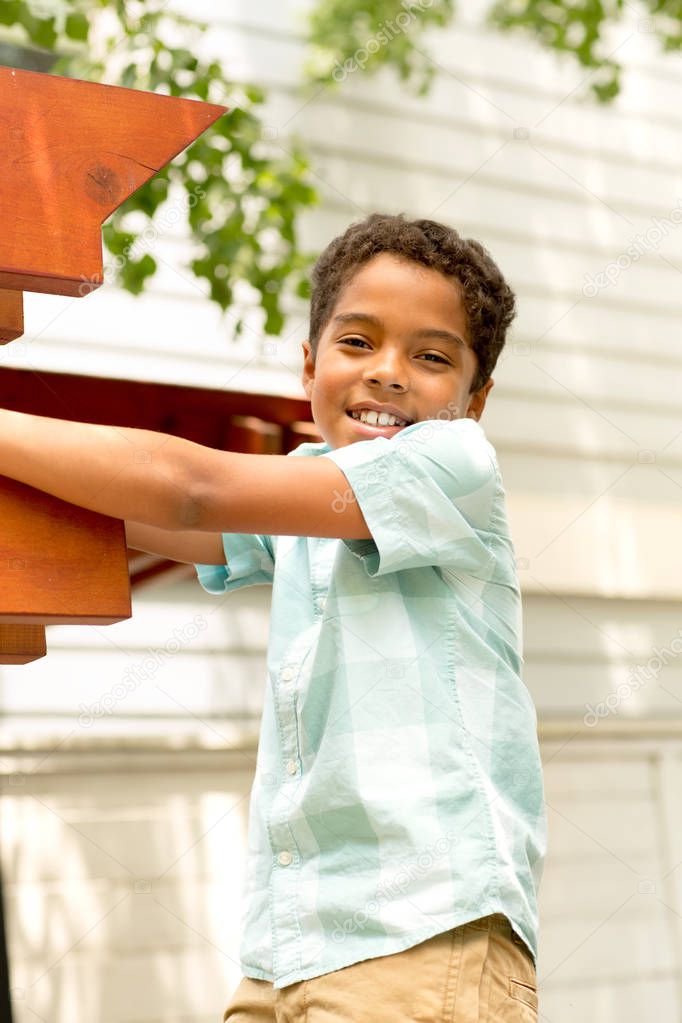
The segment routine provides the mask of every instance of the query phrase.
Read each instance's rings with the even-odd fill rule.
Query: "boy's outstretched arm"
[[[172,530],[198,530],[204,532],[242,532],[363,539],[371,536],[345,475],[330,459],[310,456],[251,455],[219,451],[172,435],[131,428],[67,421],[0,409],[0,474],[27,484],[66,501],[102,514]]]

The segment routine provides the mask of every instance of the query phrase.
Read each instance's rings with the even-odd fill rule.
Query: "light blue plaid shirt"
[[[537,961],[538,890],[546,852],[546,818],[535,706],[521,676],[521,600],[496,453],[477,421],[465,419],[417,421],[390,438],[378,437],[332,450],[326,443],[302,443],[290,456],[324,455],[341,467],[350,487],[336,495],[340,507],[355,495],[373,538],[362,540],[224,533],[227,566],[195,565],[205,590],[218,595],[246,585],[273,583],[268,670],[256,771],[250,801],[248,852],[240,953],[243,974],[281,987],[375,957],[399,952],[453,927],[498,911],[506,915]]]

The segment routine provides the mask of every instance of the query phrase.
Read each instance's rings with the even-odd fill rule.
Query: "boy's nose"
[[[372,365],[367,367],[364,376],[366,382],[394,388],[406,389],[408,385],[408,371],[398,356],[387,354],[382,352],[378,360],[374,361]]]

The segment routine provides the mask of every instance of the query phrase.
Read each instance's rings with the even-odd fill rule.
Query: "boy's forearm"
[[[0,476],[7,476],[87,509],[121,519],[129,519],[167,529],[192,529],[194,510],[186,452],[191,443],[181,438],[146,430],[66,421],[0,409]]]

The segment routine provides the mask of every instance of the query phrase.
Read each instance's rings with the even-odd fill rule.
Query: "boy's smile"
[[[432,418],[453,419],[467,416],[479,420],[493,379],[473,395],[469,390],[478,369],[477,357],[470,346],[466,313],[461,301],[459,283],[433,269],[388,253],[380,253],[360,268],[342,291],[319,340],[314,361],[309,340],[303,341],[304,361],[302,381],[319,433],[332,449],[379,436],[392,437],[408,424]]]

